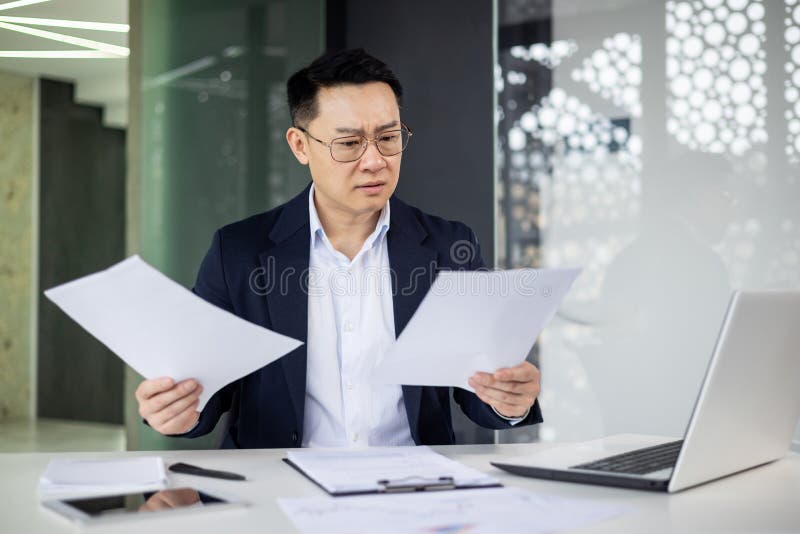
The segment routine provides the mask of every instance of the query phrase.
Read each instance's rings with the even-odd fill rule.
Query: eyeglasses
[[[401,123],[401,128],[382,132],[371,139],[364,136],[350,136],[335,138],[327,143],[313,136],[304,128],[297,126],[295,127],[314,140],[329,148],[332,158],[338,162],[351,162],[359,160],[365,152],[370,143],[375,143],[378,152],[384,156],[394,156],[404,151],[407,146],[412,133],[406,125]]]

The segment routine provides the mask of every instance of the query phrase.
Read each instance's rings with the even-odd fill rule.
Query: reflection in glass
[[[137,510],[141,512],[157,511],[190,506],[198,504],[202,504],[200,495],[196,490],[189,488],[178,488],[159,491],[150,496]]]
[[[204,2],[185,0],[131,0],[131,16],[138,33],[132,37],[131,83],[132,87],[131,173],[129,202],[129,247],[173,279],[190,288],[216,228],[286,202],[308,183],[308,169],[296,163],[283,137],[290,122],[285,93],[286,78],[324,50],[324,35],[316,30],[324,26],[324,3],[320,0],[232,0]],[[215,434],[190,440],[166,438],[141,427],[135,407],[128,403],[127,414],[130,447],[146,450],[170,448],[217,448],[222,423]]]

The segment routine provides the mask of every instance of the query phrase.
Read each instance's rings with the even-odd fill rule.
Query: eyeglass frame
[[[374,143],[378,152],[385,157],[390,157],[395,156],[403,152],[407,146],[413,134],[412,130],[406,124],[401,121],[400,128],[393,130],[386,130],[382,133],[405,130],[409,136],[405,146],[398,152],[388,155],[383,153],[379,147],[377,141],[380,134],[372,138],[368,138],[363,135],[348,135],[334,138],[328,143],[315,137],[303,127],[295,125],[294,127],[306,134],[307,136],[328,148],[332,159],[337,162],[344,163],[351,163],[360,160],[366,152],[369,145]],[[362,143],[366,142],[361,153],[358,158],[352,160],[344,161],[337,160],[333,155],[333,143],[340,139],[345,139],[352,137],[361,137]]]

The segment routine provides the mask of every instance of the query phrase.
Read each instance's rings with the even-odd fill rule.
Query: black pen
[[[246,477],[235,473],[223,471],[207,469],[184,463],[176,463],[169,466],[170,471],[177,473],[216,478],[231,480],[246,480]]]

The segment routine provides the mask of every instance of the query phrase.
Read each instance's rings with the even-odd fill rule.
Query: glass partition
[[[800,2],[755,0],[620,1],[586,2],[575,0],[529,1],[499,0],[495,81],[497,97],[498,265],[502,267],[583,267],[583,272],[559,313],[540,338],[533,356],[542,369],[544,422],[538,429],[540,440],[582,440],[620,431],[682,435],[692,410],[732,289],[800,288],[800,222],[798,176],[800,150]],[[516,431],[507,440],[533,439],[529,431]]]
[[[324,2],[317,0],[131,0],[131,109],[128,226],[129,253],[135,252],[175,280],[190,288],[216,228],[281,204],[302,189],[309,180],[307,169],[296,164],[283,136],[290,122],[284,87],[289,76],[322,52],[324,45]],[[133,392],[141,377],[129,370],[126,382],[126,416],[129,448],[139,449],[215,447],[216,436],[202,440],[168,439],[141,425]]]

